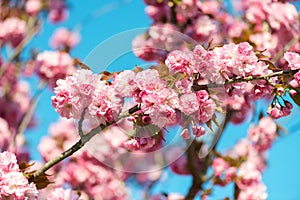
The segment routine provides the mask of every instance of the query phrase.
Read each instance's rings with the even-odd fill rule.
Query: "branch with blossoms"
[[[125,159],[121,156],[124,151],[129,162],[122,169],[137,169],[150,159],[146,158],[141,162],[137,162],[135,157],[127,156],[136,153],[145,156],[167,145],[170,136],[169,127],[179,127],[181,140],[186,142],[186,152],[179,154],[177,149],[168,150],[165,155],[157,156],[155,164],[168,164],[172,172],[181,175],[191,175],[193,179],[188,192],[185,196],[174,194],[144,195],[150,199],[193,199],[198,196],[205,199],[212,194],[215,186],[224,186],[230,183],[234,184],[234,199],[267,199],[266,187],[261,180],[261,175],[265,167],[266,159],[264,155],[271,147],[279,133],[279,129],[273,120],[290,114],[293,107],[291,99],[300,106],[300,82],[299,15],[295,7],[287,1],[242,1],[240,5],[242,16],[232,16],[220,1],[152,0],[145,0],[147,15],[154,21],[146,33],[138,36],[133,42],[133,50],[136,56],[148,61],[161,61],[160,65],[144,69],[137,67],[133,70],[95,74],[81,60],[72,58],[71,50],[81,40],[78,34],[63,27],[54,32],[49,45],[54,50],[39,52],[34,48],[29,59],[23,59],[26,46],[41,28],[44,14],[52,24],[62,21],[67,17],[67,6],[63,0],[29,0],[25,1],[0,1],[0,40],[1,52],[7,51],[9,55],[0,59],[0,100],[2,107],[0,111],[0,151],[9,151],[0,153],[0,198],[25,199],[54,199],[58,196],[64,199],[101,199],[125,199],[128,195],[123,183],[133,176],[139,183],[147,185],[151,188],[161,175],[161,169],[156,173],[138,173],[115,172],[103,164],[114,159],[119,167]],[[25,142],[23,133],[34,124],[34,111],[41,93],[47,85],[55,94],[52,98],[52,105],[61,117],[69,119],[61,120],[49,128],[50,136],[43,138],[38,147],[46,164],[28,164],[28,155],[23,150]],[[270,117],[259,116],[259,122],[249,129],[247,137],[225,154],[217,151],[220,135],[228,123],[242,123],[253,110],[255,102],[263,98],[272,100],[266,112]],[[28,77],[37,74],[43,85],[32,98],[24,82],[20,81],[24,75]],[[91,142],[95,142],[98,157],[92,156],[82,147]],[[204,142],[205,136],[212,136],[211,144]],[[55,174],[57,180],[54,184],[48,174]],[[110,3],[108,9],[118,8],[118,4]],[[226,115],[223,123],[219,121],[218,115]],[[9,143],[11,136],[15,139],[14,145]],[[67,183],[72,189],[62,189]],[[169,159],[175,155],[180,157],[175,160]],[[99,15],[105,13],[105,9],[100,9]],[[78,126],[74,127],[73,120],[78,121]],[[76,65],[80,66],[82,70],[76,70]],[[26,161],[17,163],[17,159]],[[101,149],[104,145],[108,150]]]
[[[271,94],[278,95],[278,87],[276,81],[282,79],[294,81],[299,69],[297,68],[298,64],[299,54],[291,53],[286,53],[285,57],[290,64],[290,70],[283,70],[275,72],[267,68],[270,66],[263,61],[259,61],[249,44],[245,43],[235,45],[227,45],[209,50],[205,50],[202,46],[198,46],[190,53],[191,57],[183,57],[187,53],[175,51],[166,58],[166,65],[145,70],[137,68],[133,71],[128,70],[108,75],[108,78],[103,75],[104,73],[97,75],[86,69],[78,70],[75,74],[57,82],[58,86],[54,90],[56,95],[52,99],[53,105],[56,109],[63,117],[79,119],[78,128],[79,134],[81,138],[75,145],[44,165],[43,167],[32,174],[32,181],[41,175],[44,175],[46,171],[61,161],[70,156],[81,148],[94,136],[106,128],[116,123],[123,118],[133,117],[133,124],[141,123],[139,120],[149,115],[151,123],[161,129],[167,128],[168,123],[177,123],[181,124],[185,122],[167,121],[173,118],[175,121],[176,110],[179,110],[184,115],[192,116],[193,128],[193,134],[197,137],[201,137],[205,132],[201,126],[197,127],[195,124],[208,122],[212,119],[214,111],[209,110],[215,108],[217,104],[210,96],[209,91],[211,89],[216,88],[216,84],[198,85],[194,84],[203,81],[203,76],[209,77],[208,74],[201,73],[196,73],[195,66],[201,66],[202,63],[208,63],[212,60],[205,60],[205,56],[211,52],[218,51],[222,49],[226,49],[229,56],[235,53],[238,55],[230,58],[243,65],[241,73],[251,72],[251,69],[256,69],[251,76],[239,77],[242,74],[234,74],[235,67],[228,66],[226,75],[219,73],[215,80],[219,80],[224,84],[218,83],[218,87],[232,87],[231,94],[242,89],[236,88],[235,84],[250,82],[252,84],[262,80],[264,88],[268,90],[274,90]],[[195,196],[203,183],[201,177],[205,175],[211,159],[206,157],[206,167],[203,175],[197,174],[192,164],[189,168],[194,177],[200,178],[194,179],[196,188],[190,191],[186,198],[191,199]],[[97,126],[87,133],[83,133],[82,124],[85,117],[92,122],[96,120]],[[131,97],[137,105],[125,112],[120,112],[125,98]],[[140,144],[133,144],[125,141],[123,146],[129,150],[141,150]],[[188,149],[187,160],[194,160],[195,154],[194,142]],[[184,139],[190,139],[190,134],[188,129],[185,128],[181,134]],[[189,83],[189,89],[176,87],[184,81]],[[130,140],[139,141],[137,136],[131,136]],[[110,82],[104,81],[110,77],[114,79]],[[286,103],[286,108],[290,110],[292,107]],[[234,78],[225,78],[229,73]],[[228,52],[228,46],[232,46],[232,50]],[[158,108],[168,110],[162,110],[157,113]],[[249,66],[252,68],[247,70],[245,66]],[[226,89],[224,94],[230,95]],[[277,117],[270,111],[271,116]],[[255,73],[262,72],[261,76]],[[290,90],[290,85],[285,89]],[[251,59],[251,63],[245,62]],[[277,80],[270,80],[275,77]],[[162,107],[161,108],[161,104],[166,104]],[[184,125],[183,128],[190,126]],[[258,70],[256,67],[262,67]],[[194,76],[195,72],[198,76]],[[211,71],[208,73],[215,73]]]

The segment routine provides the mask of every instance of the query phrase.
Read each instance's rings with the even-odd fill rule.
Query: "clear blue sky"
[[[58,25],[70,28],[74,27],[87,16],[91,16],[92,12],[95,16],[100,13],[99,8],[106,6],[104,10],[109,10],[114,7],[110,12],[105,13],[93,19],[83,21],[83,27],[81,31],[82,40],[79,46],[72,51],[72,55],[84,60],[93,49],[96,46],[110,37],[121,32],[136,28],[148,27],[151,23],[150,19],[144,14],[144,5],[142,1],[138,0],[128,1],[117,8],[112,2],[117,2],[119,1],[100,0],[93,0],[87,1],[79,0],[77,1],[69,1],[70,9],[70,18],[64,23]],[[276,141],[268,156],[268,167],[263,176],[263,181],[267,185],[270,200],[300,200],[299,182],[300,178],[300,150],[299,146],[300,140],[300,129],[299,109],[293,109],[293,115],[288,119],[284,119],[280,121],[288,130],[288,135]],[[59,115],[52,109],[50,97],[53,95],[48,89],[43,94],[37,108],[36,114],[38,121],[38,127],[26,133],[29,143],[30,150],[34,159],[40,159],[36,149],[41,136],[46,134],[49,124],[55,122]],[[186,193],[190,182],[191,178],[184,176],[178,176],[167,172],[168,180],[159,182],[153,190],[157,192],[175,192]],[[239,138],[245,136],[248,125],[237,126],[229,125],[224,133],[218,146],[219,150],[225,150],[234,145]],[[29,47],[37,47],[41,50],[49,50],[48,40],[56,26],[46,23],[39,36],[32,41]],[[115,69],[120,70],[133,67],[136,64],[144,63],[129,53],[111,65],[109,69],[113,70]],[[99,63],[95,64],[95,60],[90,58],[86,61],[97,70],[99,70],[98,66],[104,68],[107,62],[105,53],[114,54],[114,51],[123,47],[124,43],[117,43],[106,47],[103,56],[103,63]],[[217,200],[228,195],[232,190],[232,185],[226,188],[217,189],[211,199]],[[37,80],[32,80],[32,86],[36,85]],[[265,109],[262,102],[260,104],[261,109]],[[139,193],[138,188],[133,193]],[[296,3],[299,9],[300,3]]]

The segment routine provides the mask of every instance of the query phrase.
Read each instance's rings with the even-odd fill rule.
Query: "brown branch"
[[[42,175],[48,170],[55,165],[68,157],[72,155],[83,147],[90,139],[103,130],[113,124],[118,122],[119,120],[132,114],[140,109],[140,105],[139,104],[124,112],[120,113],[119,117],[113,122],[105,124],[106,125],[100,125],[93,129],[88,133],[86,135],[82,135],[81,139],[69,149],[65,151],[55,158],[49,161],[32,175],[33,178]],[[82,124],[84,115],[83,114],[81,119],[80,120],[80,124],[81,122]]]
[[[211,178],[206,177],[206,173],[212,162],[213,156],[213,152],[217,146],[217,145],[220,140],[222,133],[221,133],[216,137],[215,137],[212,143],[211,151],[204,157],[200,159],[203,160],[203,164],[204,168],[200,170],[200,169],[197,168],[195,164],[197,159],[199,159],[196,154],[197,154],[197,149],[195,145],[198,141],[194,140],[187,150],[188,168],[193,178],[192,185],[191,185],[187,195],[186,194],[185,200],[193,200],[194,198],[197,194],[202,188],[203,183],[204,183]],[[226,116],[221,130],[221,128],[219,128],[218,133],[219,131],[223,132],[223,131],[226,127],[232,115],[232,111],[229,111]]]
[[[48,162],[42,167],[40,169],[33,173],[32,177],[29,178],[31,179],[37,177],[44,174],[46,171],[52,167],[66,158],[72,155],[77,151],[83,147],[84,145],[84,144],[81,139],[69,149],[62,153],[60,155]]]
[[[190,145],[187,150],[186,155],[187,153],[188,166],[187,166],[193,178],[192,184],[189,190],[187,196],[186,194],[185,200],[193,200],[196,195],[198,192],[198,191],[202,189],[202,184],[201,174],[204,172],[200,172],[199,168],[198,170],[195,163],[197,158],[196,153],[196,149],[195,145],[196,141],[195,139]]]
[[[218,88],[235,83],[244,82],[246,82],[258,80],[264,80],[268,81],[268,79],[274,77],[284,75],[292,75],[298,71],[299,70],[281,70],[283,71],[279,71],[268,74],[266,74],[258,76],[250,76],[238,78],[234,78],[226,80],[224,84],[219,84],[211,83],[206,85],[202,85],[194,84],[192,87],[193,90],[196,91],[202,90],[210,88]]]
[[[71,148],[67,150],[57,157],[47,163],[33,174],[32,177],[37,177],[45,173],[49,169],[66,158],[70,156],[77,151],[83,147],[85,143],[89,141],[92,137],[100,132],[104,129],[113,124],[119,121],[119,120],[132,114],[141,109],[139,104],[121,113],[117,119],[113,122],[105,125],[101,125],[95,128],[85,135],[75,144]],[[193,177],[193,182],[187,195],[185,199],[188,200],[192,200],[198,192],[202,187],[203,182],[205,182],[204,178],[207,170],[211,163],[212,157],[212,153],[209,153],[204,159],[200,159],[204,161],[204,170],[198,171],[196,166],[194,162],[197,158],[195,142],[194,140],[187,150],[188,167]],[[235,79],[231,79],[227,80],[225,84],[229,84],[237,82],[249,81],[256,80],[266,79],[272,77],[281,75],[290,74],[295,71],[282,71],[276,72],[266,75],[255,77],[247,77]],[[193,88],[195,91],[203,89],[198,85],[194,85]],[[81,119],[82,124],[83,119]],[[210,85],[206,86],[209,87]]]

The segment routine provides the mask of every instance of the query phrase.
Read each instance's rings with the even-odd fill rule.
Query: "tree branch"
[[[194,140],[190,145],[187,150],[186,155],[187,153],[188,166],[187,166],[193,178],[192,184],[189,190],[187,196],[186,194],[185,200],[193,200],[196,195],[198,192],[198,191],[202,189],[202,183],[201,174],[204,172],[202,172],[198,169],[197,168],[195,162],[197,158],[196,155],[196,150],[195,146],[196,140]]]
[[[219,84],[211,83],[206,85],[202,85],[194,84],[192,87],[194,91],[197,91],[210,88],[215,88],[224,87],[222,86],[233,84],[233,83],[246,82],[258,80],[264,80],[268,81],[268,79],[274,77],[284,75],[292,75],[298,71],[299,70],[283,70],[275,72],[268,74],[266,74],[258,76],[250,76],[238,78],[234,78],[226,80],[224,84]]]
[[[62,153],[60,155],[48,162],[42,167],[40,169],[33,173],[32,178],[38,177],[39,176],[43,174],[49,169],[66,158],[70,156],[80,149],[84,146],[84,144],[81,139],[69,149]]]
[[[64,152],[60,155],[47,163],[33,174],[33,177],[37,177],[43,174],[49,169],[66,158],[70,156],[77,151],[83,147],[92,137],[100,132],[104,129],[113,124],[119,121],[119,120],[132,114],[139,110],[140,110],[140,103],[128,110],[121,113],[115,121],[111,123],[107,123],[106,125],[100,125],[92,130],[87,134],[82,136],[80,140],[69,149]],[[206,156],[204,160],[205,168],[204,170],[198,171],[196,166],[194,162],[196,158],[197,160],[196,153],[196,149],[195,142],[194,140],[187,150],[188,167],[193,177],[193,182],[187,195],[185,199],[188,200],[192,200],[201,188],[204,181],[201,176],[205,176],[207,170],[211,162],[212,154],[210,153]],[[265,80],[272,77],[289,74],[292,74],[296,71],[288,70],[284,70],[265,75],[254,77],[252,76],[234,79],[230,79],[225,82],[225,84],[230,84],[240,82],[258,80]],[[193,89],[196,91],[203,89],[203,86],[199,85],[193,85]],[[216,84],[212,85],[213,84],[207,84],[206,88],[212,87],[221,86]],[[79,132],[82,127],[83,119],[80,119]],[[81,118],[84,118],[84,114],[82,114]]]
[[[65,151],[55,158],[46,163],[46,164],[34,173],[33,172],[32,178],[37,177],[43,174],[52,167],[63,160],[72,155],[79,150],[94,136],[99,133],[106,128],[113,124],[118,122],[119,120],[128,116],[132,114],[140,109],[140,105],[139,104],[119,114],[119,116],[114,122],[108,123],[104,125],[102,124],[91,130],[88,134],[84,135],[82,134],[81,139],[75,144],[72,147]],[[79,129],[81,129],[84,118],[84,114],[83,113],[79,122]]]

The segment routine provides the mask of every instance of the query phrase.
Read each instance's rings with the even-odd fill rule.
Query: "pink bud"
[[[289,82],[289,85],[294,88],[295,88],[299,87],[299,83],[294,79],[293,80]]]
[[[42,4],[40,0],[28,0],[25,5],[25,9],[28,14],[32,15],[36,15],[39,11],[41,8]]]
[[[281,112],[282,110],[283,116],[287,116],[290,115],[291,111],[291,110],[286,107],[282,107]]]
[[[269,107],[267,111],[267,112],[272,118],[277,119],[283,116],[283,114],[282,110],[276,107],[272,108],[273,107]]]
[[[283,94],[285,91],[286,90],[282,87],[279,87],[277,90],[277,91],[279,94]]]
[[[193,130],[192,128],[193,134],[197,137],[199,137],[205,134],[205,128],[202,126],[196,126],[198,127],[193,127]]]
[[[290,110],[294,107],[293,106],[289,101],[286,101],[284,102],[286,107]]]
[[[146,124],[150,124],[151,120],[152,119],[148,116],[143,116],[142,119],[143,123]]]
[[[189,139],[190,139],[190,134],[188,129],[183,129],[183,130],[180,135],[181,135],[182,138],[186,140]]]
[[[212,166],[214,173],[216,176],[220,176],[222,173],[223,172],[227,169],[229,168],[229,164],[222,158],[215,158],[213,161]]]
[[[297,94],[298,93],[294,90],[292,88],[289,92],[291,96],[293,96]]]

